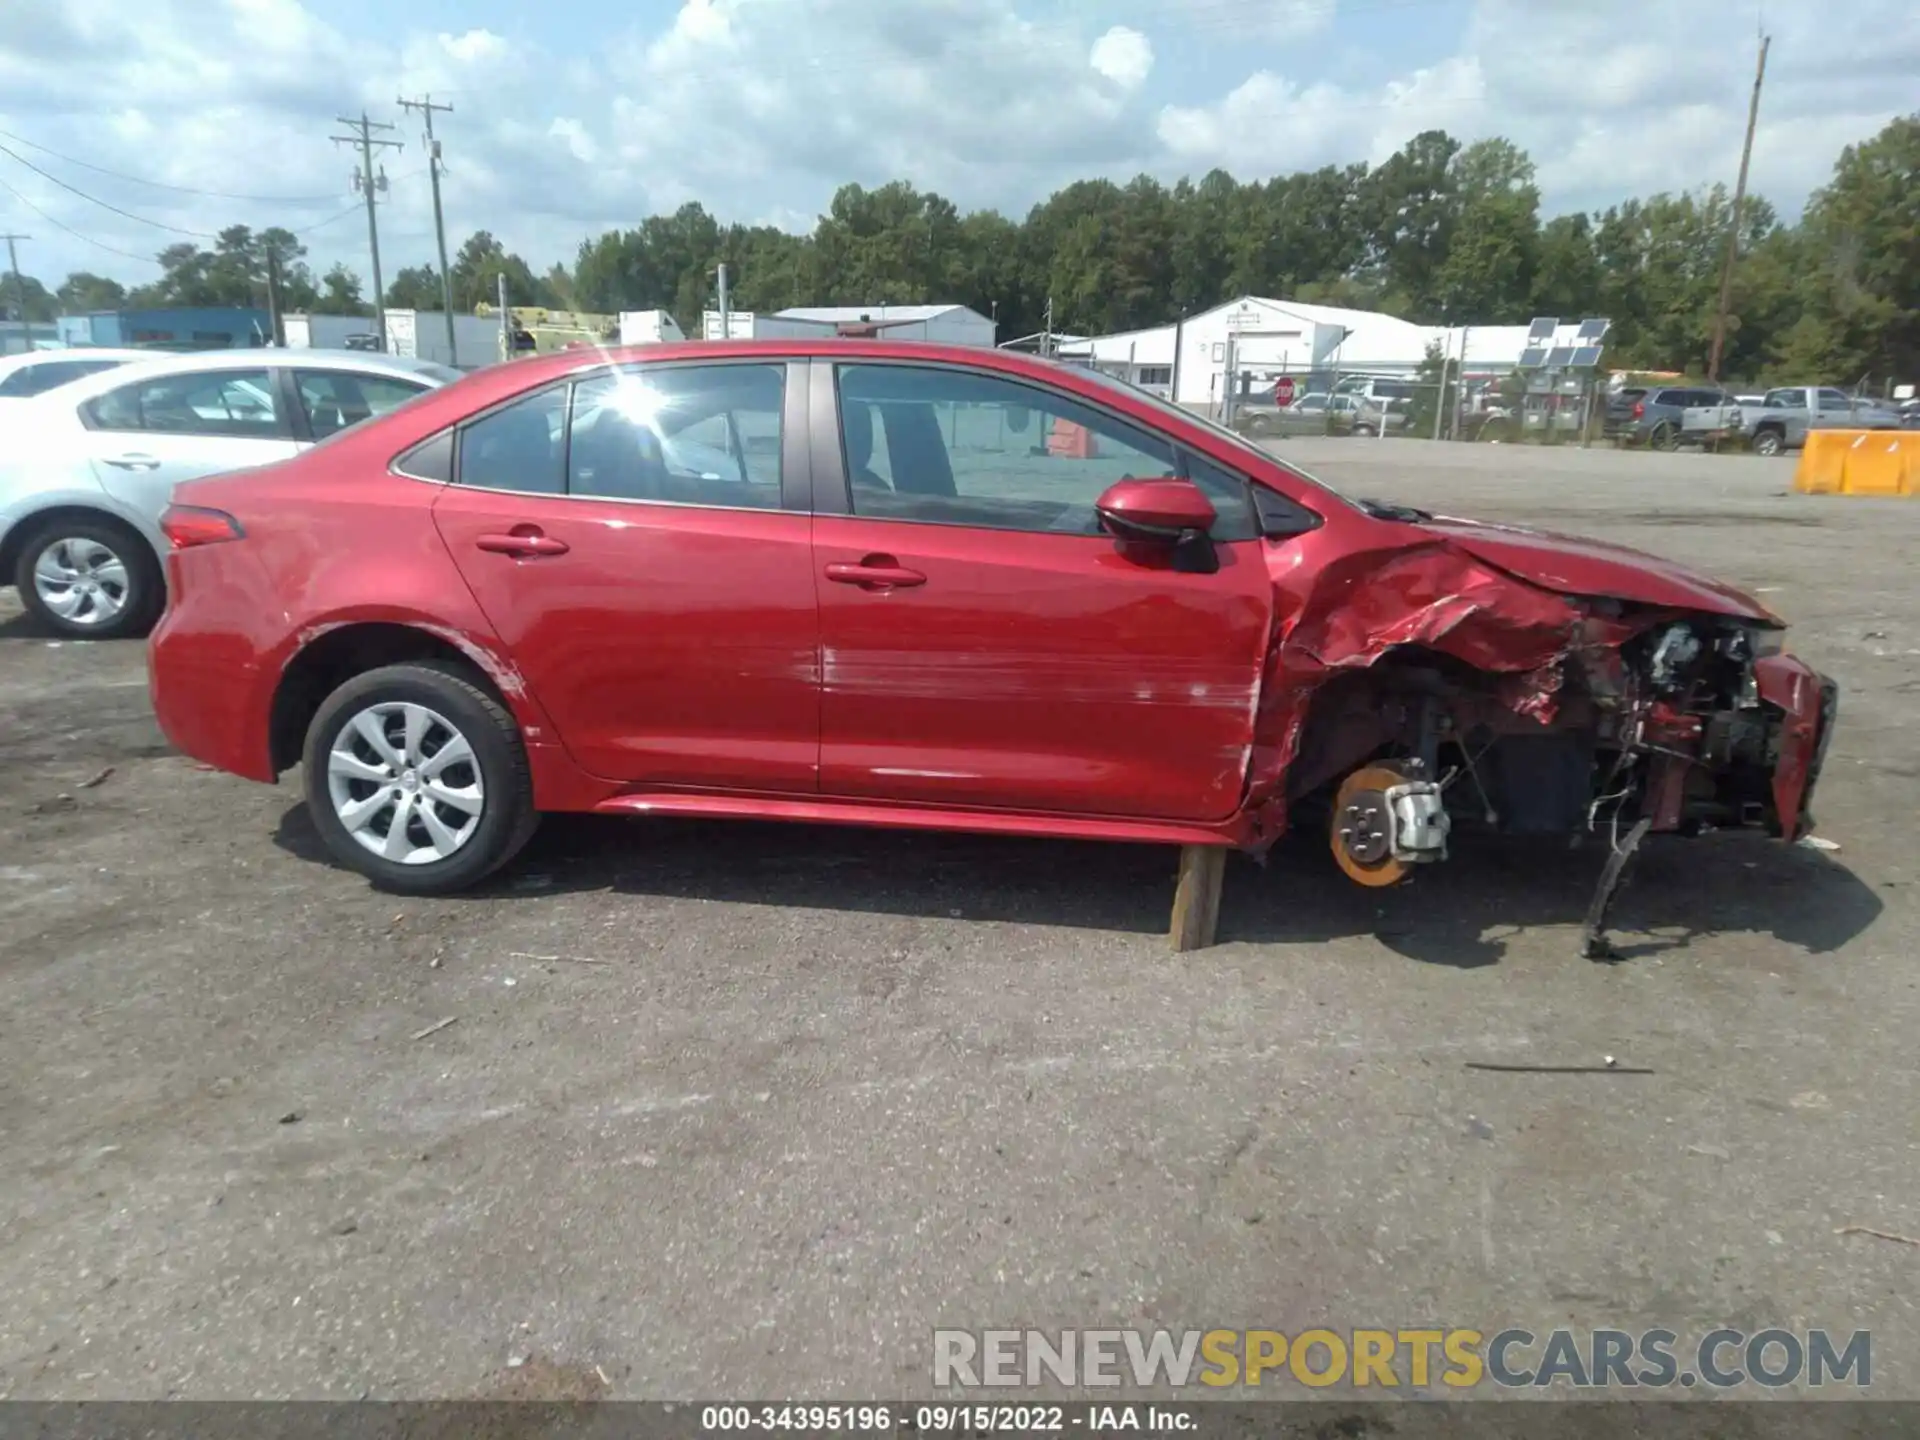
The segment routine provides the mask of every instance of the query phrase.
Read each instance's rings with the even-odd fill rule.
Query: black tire
[[[534,808],[530,773],[522,737],[510,712],[463,667],[448,662],[421,661],[376,668],[344,682],[322,703],[308,730],[304,751],[304,789],[314,825],[331,854],[344,865],[367,877],[377,889],[415,895],[447,894],[473,886],[512,860],[532,837],[540,818]],[[462,844],[443,858],[414,863],[381,857],[353,837],[335,807],[329,773],[329,756],[348,725],[372,706],[421,705],[446,721],[468,744],[481,792],[479,819]],[[382,784],[355,780],[367,786],[366,799]],[[390,834],[394,816],[389,812],[386,829]]]
[[[1273,422],[1265,415],[1257,414],[1247,418],[1243,432],[1250,438],[1269,438],[1274,432]]]
[[[1678,449],[1678,431],[1670,423],[1662,422],[1655,426],[1651,433],[1649,443],[1654,450],[1670,452]]]
[[[66,637],[80,639],[120,639],[145,635],[157,620],[165,604],[165,586],[160,563],[148,541],[127,524],[104,514],[66,520],[52,519],[33,524],[20,551],[12,579],[24,608],[44,627]],[[118,611],[105,619],[89,619],[100,614],[100,601],[81,596],[81,609],[72,617],[60,615],[41,593],[35,571],[48,551],[82,561],[87,583],[100,585],[99,595],[118,604]],[[92,578],[103,570],[102,555],[118,560],[123,583]],[[86,556],[75,556],[75,550],[89,551]]]
[[[1756,454],[1766,457],[1772,457],[1783,453],[1785,447],[1783,433],[1776,429],[1768,428],[1760,431],[1754,436],[1753,449]]]

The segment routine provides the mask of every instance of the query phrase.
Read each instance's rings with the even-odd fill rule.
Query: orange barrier
[[[1094,437],[1087,428],[1056,418],[1051,423],[1047,444],[1048,454],[1059,457],[1085,459],[1094,458],[1096,454]]]
[[[1879,430],[1818,430],[1809,432],[1796,471],[1794,489],[1801,493],[1890,497],[1920,494],[1920,432]]]

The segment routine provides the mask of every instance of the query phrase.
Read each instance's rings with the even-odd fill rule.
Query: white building
[[[1470,378],[1499,378],[1514,369],[1527,342],[1528,326],[1427,327],[1380,313],[1245,295],[1174,324],[1060,344],[1060,357],[1088,361],[1105,371],[1185,404],[1203,408],[1218,405],[1225,394],[1230,348],[1236,369],[1256,391],[1282,375],[1293,376],[1300,390],[1331,390],[1342,376],[1371,375],[1389,378],[1414,375],[1433,346],[1439,350]],[[1577,321],[1562,324],[1552,344],[1570,346]]]
[[[726,338],[872,338],[919,341],[990,348],[995,344],[996,322],[965,306],[953,304],[793,307],[770,315],[730,310],[725,331]],[[723,338],[720,312],[707,310],[703,317],[703,336],[710,341]]]

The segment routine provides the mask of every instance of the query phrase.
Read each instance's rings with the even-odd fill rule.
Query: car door
[[[1193,469],[1166,438],[1054,388],[950,365],[819,361],[814,378],[815,561],[821,625],[821,790],[830,794],[942,805],[1203,821],[1227,818],[1239,805],[1273,598],[1245,481],[1213,471],[1204,478],[1219,515],[1215,573],[1182,573],[1127,552],[1100,530],[1093,503],[1115,481]]]
[[[818,625],[805,480],[805,366],[759,360],[604,368],[548,387],[458,426],[450,484],[435,501],[434,520],[462,575],[577,763],[605,778],[652,785],[788,792],[816,790],[818,750]]]
[[[176,484],[211,474],[267,464],[290,457],[298,449],[272,368],[238,363],[230,367],[193,369],[140,379],[99,395],[78,407],[90,465],[104,490],[137,512],[158,520]]]

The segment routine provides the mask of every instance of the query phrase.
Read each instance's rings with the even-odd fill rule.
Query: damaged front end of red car
[[[1249,849],[1262,850],[1288,828],[1323,824],[1336,862],[1351,879],[1370,886],[1398,883],[1473,832],[1529,837],[1605,836],[1611,855],[1587,919],[1585,953],[1600,959],[1612,953],[1603,933],[1607,909],[1625,863],[1646,835],[1743,828],[1794,841],[1812,830],[1811,797],[1833,729],[1837,687],[1780,647],[1784,624],[1750,597],[1647,556],[1592,542],[1376,506],[1383,543],[1314,569],[1275,567],[1276,621],[1249,769]]]

